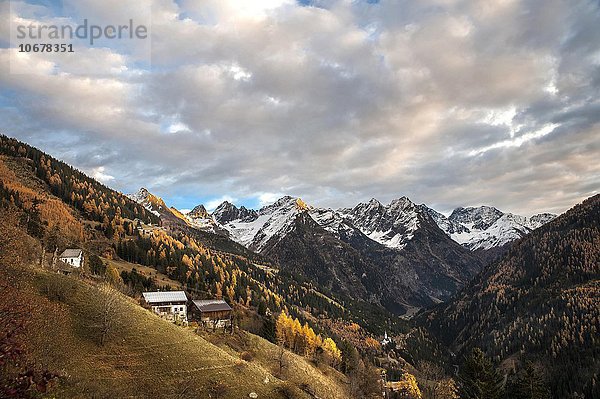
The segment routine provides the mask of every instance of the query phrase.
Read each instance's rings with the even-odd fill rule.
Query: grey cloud
[[[500,2],[456,0],[425,3],[410,1],[351,2],[335,1],[320,3],[321,8],[284,5],[252,19],[225,1],[179,2],[154,1],[153,70],[137,70],[132,57],[108,51],[81,53],[81,65],[102,64],[103,76],[89,75],[75,64],[55,59],[58,73],[45,73],[31,77],[1,75],[0,83],[15,93],[3,101],[1,129],[58,156],[86,171],[104,165],[107,174],[117,177],[110,184],[126,192],[142,185],[156,189],[160,195],[245,198],[278,191],[300,196],[317,205],[338,207],[373,197],[386,201],[404,194],[419,202],[437,204],[443,212],[460,205],[490,204],[509,211],[528,214],[540,211],[560,212],[597,191],[600,181],[600,169],[593,160],[598,157],[598,111],[600,19],[597,2],[583,1],[568,5],[559,1]],[[499,146],[474,156],[471,152],[527,136],[552,123],[557,125],[551,133],[514,146]],[[92,2],[104,19],[109,20],[119,7]],[[513,120],[490,121],[489,116],[515,109]],[[191,130],[168,134],[168,126],[181,123]],[[129,68],[124,72],[108,72],[117,69],[121,62]],[[175,16],[179,11],[195,20]]]

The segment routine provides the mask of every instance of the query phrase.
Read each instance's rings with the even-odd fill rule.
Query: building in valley
[[[232,326],[232,308],[223,300],[193,300],[190,309],[190,314],[193,320],[206,327],[217,328],[226,328]]]
[[[175,321],[180,321],[187,324],[187,304],[188,300],[185,291],[159,291],[157,292],[144,292],[143,295],[144,301],[149,305],[153,312],[164,318]]]

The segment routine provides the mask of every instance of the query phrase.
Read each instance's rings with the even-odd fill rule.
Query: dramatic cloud
[[[122,191],[132,191],[143,185],[173,205],[188,209],[203,201],[211,208],[224,198],[255,207],[274,200],[282,193],[300,196],[314,205],[339,207],[376,197],[385,202],[402,195],[445,211],[457,206],[487,204],[524,215],[542,211],[560,212],[596,192],[600,186],[600,17],[598,1],[519,0],[355,1],[344,0],[312,1],[270,0],[260,1],[208,0],[98,1],[65,1],[62,10],[73,24],[90,17],[106,25],[125,17],[145,21],[151,11],[151,56],[108,42],[94,48],[78,47],[75,55],[19,54],[9,46],[7,27],[0,30],[0,131],[43,149]],[[12,15],[7,5],[0,9],[2,20],[56,21],[56,9],[37,5],[35,14],[22,2],[12,2]]]

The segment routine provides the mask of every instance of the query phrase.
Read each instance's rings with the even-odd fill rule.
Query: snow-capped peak
[[[208,219],[211,217],[210,216],[204,205],[200,204],[195,207],[188,213],[187,212],[187,216],[194,219],[199,219],[197,218],[204,219]]]
[[[557,216],[548,213],[535,215],[530,218],[503,212],[493,207],[487,206],[479,206],[481,207],[456,208],[448,218],[441,214],[434,215],[429,213],[441,229],[454,240],[472,250],[482,249],[486,250],[494,247],[498,247],[520,238],[556,217]]]
[[[142,187],[138,191],[137,193],[129,194],[126,195],[127,197],[143,206],[149,211],[156,215],[156,216],[160,216],[160,213],[168,209],[165,203],[161,198],[150,193],[146,188]]]
[[[224,225],[230,222],[235,220],[239,220],[247,222],[254,220],[258,217],[257,211],[245,208],[246,207],[242,206],[238,208],[233,204],[227,201],[224,201],[213,211],[212,216],[216,222]]]
[[[444,215],[429,207],[422,203],[419,207],[430,216],[433,220],[438,226],[442,230],[448,235],[459,233],[467,232],[469,231],[466,227],[459,223],[455,221],[450,220]]]
[[[419,226],[419,208],[405,196],[391,201],[388,205],[384,206],[377,199],[372,199],[366,203],[361,203],[351,209],[341,209],[339,211],[343,216],[363,233],[372,239],[390,248],[399,249],[403,248],[409,240],[413,238],[415,232]]]
[[[299,198],[295,198],[290,196],[284,196],[271,205],[264,206],[258,212],[241,207],[239,209],[233,205],[228,203],[221,204],[212,215],[230,232],[230,237],[234,240],[247,247],[258,252],[262,250],[271,239],[282,238],[292,225],[297,215],[312,208]]]

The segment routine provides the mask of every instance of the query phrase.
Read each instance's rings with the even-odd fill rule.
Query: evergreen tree
[[[276,343],[276,330],[275,325],[276,323],[273,317],[268,317],[264,320],[260,335],[271,342]]]
[[[346,341],[342,341],[339,347],[341,354],[342,358],[340,368],[342,372],[348,375],[358,369],[360,364],[361,359],[359,354],[357,350],[350,342]]]
[[[104,276],[106,272],[106,266],[102,261],[100,257],[99,257],[95,254],[91,254],[89,257],[88,262],[89,268],[91,273],[95,275]]]
[[[508,386],[505,398],[516,399],[546,399],[550,398],[550,394],[542,370],[537,366],[528,361],[524,368],[515,375]]]
[[[39,206],[41,202],[37,199],[35,199],[29,211],[24,214],[24,216],[27,232],[31,236],[37,238],[42,238],[44,235],[44,226],[40,216]]]
[[[464,363],[459,372],[460,391],[460,397],[466,399],[498,399],[502,397],[503,393],[503,383],[502,378],[495,368],[492,363],[479,348],[474,348],[470,354],[465,359]]]

